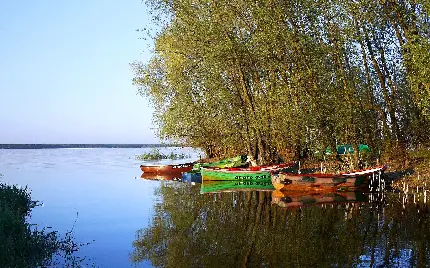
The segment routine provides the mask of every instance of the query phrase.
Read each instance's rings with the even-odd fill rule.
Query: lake
[[[430,263],[430,230],[427,194],[401,193],[383,192],[370,195],[358,193],[317,194],[286,194],[264,189],[259,191],[232,187],[215,192],[201,190],[201,184],[141,179],[139,165],[144,162],[135,160],[135,156],[147,151],[151,148],[97,148],[93,149],[56,149],[0,150],[0,165],[1,181],[28,187],[31,191],[33,199],[41,201],[43,205],[35,208],[29,221],[41,227],[51,227],[63,234],[73,229],[73,236],[77,243],[90,243],[82,246],[76,255],[86,258],[86,263],[101,267],[334,267],[428,267]],[[162,148],[163,152],[176,151],[190,154],[190,159],[161,162],[168,163],[191,161],[199,159],[199,152],[188,148]]]

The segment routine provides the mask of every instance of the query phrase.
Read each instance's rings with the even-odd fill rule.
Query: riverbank
[[[412,188],[427,189],[430,185],[430,149],[426,148],[410,152],[404,155],[399,157],[395,157],[392,159],[387,159],[387,163],[389,167],[387,170],[386,175],[390,182],[392,182],[391,186],[395,189],[400,190],[404,190],[405,187]]]
[[[59,237],[57,232],[44,229],[40,230],[35,226],[26,221],[31,217],[31,210],[36,207],[38,203],[31,199],[30,192],[27,188],[23,189],[14,185],[8,185],[0,182],[0,262],[0,267],[44,267],[52,265],[72,264],[75,267],[80,267],[78,259],[73,256],[73,253],[77,251],[79,247],[73,240],[70,232],[63,238]]]
[[[379,165],[386,165],[387,167],[384,173],[388,183],[394,190],[403,190],[407,187],[410,188],[427,189],[430,185],[430,149],[426,148],[413,151],[407,151],[401,148],[396,148],[386,153],[376,160],[368,161],[364,167]],[[310,172],[319,172],[322,170],[326,173],[336,173],[343,163],[333,159],[326,161],[305,160],[302,163],[301,169],[306,169]],[[349,170],[342,169],[342,171],[351,171]]]

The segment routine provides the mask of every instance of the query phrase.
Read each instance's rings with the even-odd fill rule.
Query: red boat
[[[277,174],[272,174],[272,183],[277,190],[286,191],[295,191],[324,190],[330,189],[337,190],[352,190],[365,189],[373,178],[380,181],[382,173],[386,170],[386,166],[378,166],[371,168],[350,172],[345,172],[337,174],[325,174],[321,173],[303,174],[288,173],[280,172]]]
[[[140,165],[141,170],[145,173],[179,173],[191,171],[193,168],[194,163],[186,163],[184,164],[163,165]]]

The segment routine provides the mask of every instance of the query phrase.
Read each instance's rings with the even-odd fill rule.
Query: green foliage
[[[60,237],[57,232],[50,232],[45,229],[40,230],[26,222],[26,218],[30,215],[31,210],[36,206],[36,202],[31,200],[30,193],[27,188],[22,189],[13,185],[11,186],[0,183],[0,267],[44,267],[52,265],[60,265],[64,267],[81,267],[82,260],[72,254],[79,249],[80,245],[76,244],[72,236],[72,232],[68,232],[64,238]],[[61,257],[63,261],[60,263],[53,262],[53,256]]]
[[[148,63],[133,63],[135,77],[133,81],[139,93],[150,97],[155,109],[154,119],[161,137],[204,149],[208,157],[249,153],[261,163],[275,162],[280,152],[284,150],[296,151],[296,158],[305,150],[313,151],[343,143],[356,144],[364,143],[377,150],[383,150],[385,144],[405,144],[413,146],[429,140],[430,135],[419,126],[429,126],[429,68],[428,4],[424,1],[317,1],[273,2],[182,0],[167,1],[147,0],[157,13],[164,15],[163,27],[155,38],[155,52]]]
[[[413,175],[417,176],[419,173],[421,177],[422,178],[426,178],[430,181],[430,149],[426,148],[422,148],[415,151],[409,155],[410,159],[415,162],[414,163],[416,167],[415,168],[415,173],[418,173]]]
[[[136,156],[136,160],[144,161],[147,160],[154,160],[169,159],[174,160],[181,159],[190,158],[190,155],[183,153],[174,153],[173,151],[168,154],[165,154],[161,153],[159,149],[155,148],[153,148],[149,153],[145,153]]]
[[[430,58],[430,42],[429,38],[416,37],[415,42],[404,47],[407,49],[407,54],[405,55],[409,61],[410,67],[413,71],[413,73],[410,73],[408,77],[411,83],[412,88],[414,95],[415,100],[417,104],[422,110],[424,115],[430,120],[430,70],[429,66]]]
[[[55,232],[48,232],[35,230],[31,230],[29,225],[25,223],[25,217],[29,215],[30,211],[35,205],[33,201],[31,201],[29,192],[25,189],[21,189],[15,186],[11,186],[0,184],[0,242],[0,257],[0,267],[34,267],[45,264],[52,256],[56,250],[56,241],[57,237]]]

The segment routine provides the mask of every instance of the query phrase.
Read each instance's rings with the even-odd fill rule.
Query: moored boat
[[[270,181],[226,181],[202,180],[201,193],[213,193],[228,192],[251,191],[271,191],[275,190],[275,189]]]
[[[263,166],[259,166],[244,168],[221,168],[207,167],[201,168],[202,178],[203,180],[218,181],[271,181],[271,172],[286,171],[293,168],[294,164],[276,164],[274,165]]]
[[[366,189],[371,181],[372,180],[381,180],[381,176],[387,166],[378,166],[372,168],[360,170],[352,172],[345,172],[337,174],[326,174],[320,173],[304,174],[300,174],[280,172],[276,174],[272,174],[272,183],[277,190],[284,191],[306,191],[311,189],[316,191],[329,189],[349,191]]]
[[[141,170],[145,173],[179,173],[191,171],[193,168],[194,163],[185,163],[183,164],[160,165],[140,165]]]
[[[248,156],[245,155],[241,156],[235,156],[237,157],[223,159],[219,161],[210,162],[202,163],[197,163],[194,165],[194,169],[198,170],[203,167],[208,167],[225,168],[242,167],[248,165],[247,161],[247,157]]]
[[[226,168],[239,167],[247,165],[246,160],[246,156],[236,156],[238,157],[229,158],[221,160],[216,162],[200,163],[194,163],[196,162],[190,163],[179,164],[161,165],[140,165],[141,170],[146,173],[176,173],[189,172],[193,170],[200,173],[200,168],[203,167]]]

